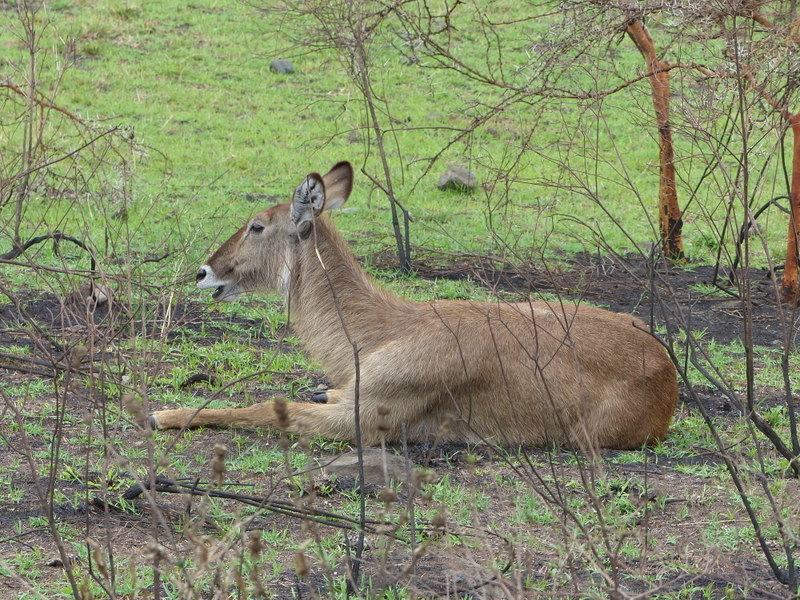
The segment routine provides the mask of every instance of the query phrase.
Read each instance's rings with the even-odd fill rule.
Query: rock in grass
[[[364,465],[364,479],[368,487],[376,486],[381,487],[388,484],[385,475],[396,484],[406,480],[406,459],[390,452],[385,452],[380,449],[364,447],[362,448]],[[357,451],[350,451],[337,457],[323,467],[324,472],[329,476],[334,476],[338,479],[355,480],[359,474],[358,458]],[[384,463],[386,468],[384,473]]]
[[[292,62],[286,59],[279,59],[271,61],[270,65],[270,69],[274,72],[282,74],[290,74],[294,73],[294,67]]]
[[[458,166],[454,166],[447,169],[440,177],[437,186],[440,190],[447,190],[470,191],[474,190],[477,186],[477,180],[475,174],[470,170],[466,168]]]

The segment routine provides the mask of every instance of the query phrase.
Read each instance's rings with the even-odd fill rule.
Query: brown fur
[[[266,402],[245,408],[220,410],[177,409],[155,412],[153,421],[160,427],[235,424],[284,430],[296,434],[318,434],[331,439],[354,441],[355,360],[350,339],[358,345],[360,373],[359,398],[363,441],[368,444],[401,440],[404,424],[410,440],[486,441],[502,444],[562,444],[580,447],[634,448],[664,438],[678,398],[676,372],[671,360],[640,319],[588,306],[554,302],[482,303],[462,301],[410,302],[377,287],[362,270],[341,237],[322,212],[336,195],[337,206],[348,197],[353,173],[348,163],[339,163],[324,177],[313,174],[304,183],[323,183],[325,198],[304,223],[292,223],[292,203],[280,204],[258,214],[215,253],[198,276],[200,286],[205,273],[230,283],[221,294],[284,289],[294,330],[312,356],[335,382],[326,404]],[[295,211],[308,210],[308,204],[298,204],[296,195]]]

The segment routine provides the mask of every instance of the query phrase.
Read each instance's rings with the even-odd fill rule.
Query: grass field
[[[377,160],[373,138],[368,129],[364,104],[334,51],[293,50],[290,36],[281,34],[281,16],[274,10],[257,11],[246,4],[193,2],[176,4],[99,2],[80,5],[45,3],[36,18],[39,24],[38,85],[60,106],[93,124],[97,131],[116,125],[136,144],[122,150],[125,169],[106,174],[118,191],[111,199],[128,205],[128,227],[142,248],[158,247],[167,240],[194,251],[240,220],[273,198],[284,199],[307,170],[321,171],[342,158],[376,172]],[[598,249],[597,238],[622,253],[657,240],[653,225],[658,182],[657,151],[644,81],[601,106],[564,102],[542,116],[548,105],[513,107],[445,152],[429,172],[429,161],[492,100],[491,91],[450,72],[410,63],[404,54],[408,45],[396,29],[388,28],[372,43],[374,91],[387,102],[382,106],[398,193],[415,218],[411,239],[416,245],[438,251],[498,254],[485,234],[488,215],[492,214],[501,235],[510,226],[517,232],[519,247],[529,254]],[[105,212],[90,201],[104,196],[92,188],[74,190],[75,202],[54,202],[42,196],[43,206],[27,210],[25,234],[39,233],[43,224],[102,229]],[[709,188],[686,198],[687,254],[703,262],[713,258],[716,237],[710,221],[721,218],[725,199]],[[368,231],[370,239],[355,238],[366,247],[385,247],[390,231],[385,207],[362,176],[353,213],[340,215],[341,227],[354,233]],[[442,194],[433,188],[440,172],[450,163],[469,165],[486,185],[475,195]],[[0,75],[16,82],[26,82],[26,50],[16,34],[14,10],[5,11],[5,56]],[[676,134],[686,194],[696,185],[698,145]],[[452,45],[472,62],[481,64],[480,38],[455,24]],[[622,75],[638,73],[641,65],[635,50],[620,43],[616,64]],[[504,56],[509,71],[523,70],[530,54],[519,42]],[[579,181],[562,166],[567,155],[569,164],[594,190],[603,207],[574,190]],[[270,59],[283,56],[295,58],[296,73],[282,76],[269,70]],[[530,184],[491,187],[495,170],[514,164],[507,174]],[[57,134],[70,126],[52,117],[53,152],[74,150]],[[780,257],[785,226],[767,228],[771,248]],[[19,139],[19,128],[6,127],[3,138],[11,150]],[[530,151],[517,160],[516,155],[531,132]],[[495,12],[505,14],[512,8],[496,2]],[[52,175],[70,176],[68,163]],[[524,40],[532,26],[519,30],[519,40]],[[613,227],[606,211],[621,223]],[[586,84],[604,86],[603,79]]]
[[[43,2],[30,13],[0,1],[0,184],[0,253],[36,236],[60,231],[90,248],[97,266],[75,242],[41,243],[0,265],[0,525],[0,598],[282,598],[337,597],[412,598],[642,597],[675,598],[794,597],[800,589],[777,583],[763,548],[790,574],[798,552],[800,487],[791,463],[746,417],[748,389],[762,418],[796,455],[797,351],[794,315],[771,302],[770,262],[781,263],[785,240],[785,214],[767,210],[748,251],[755,304],[746,306],[711,284],[717,253],[728,266],[735,246],[721,225],[735,194],[724,186],[737,161],[725,155],[717,176],[701,179],[710,152],[702,136],[686,126],[690,98],[676,92],[676,144],[688,264],[659,266],[658,276],[644,274],[657,236],[658,157],[648,85],[644,80],[600,102],[546,101],[515,104],[451,144],[504,94],[432,63],[396,21],[385,21],[368,45],[372,85],[397,199],[409,210],[414,273],[398,272],[388,199],[369,179],[386,180],[364,98],[348,73],[349,59],[326,45],[318,22],[285,14],[274,5],[204,0],[160,2]],[[414,466],[391,482],[377,475],[361,495],[351,478],[314,469],[350,446],[321,439],[286,439],[274,433],[239,429],[151,432],[141,417],[156,407],[236,407],[279,396],[304,401],[325,378],[287,327],[285,306],[272,296],[217,306],[193,287],[197,266],[253,213],[288,198],[308,171],[323,172],[340,159],[357,166],[354,197],[332,218],[368,271],[394,292],[415,299],[575,298],[650,318],[686,374],[674,426],[665,442],[643,451],[604,451],[595,461],[566,450],[433,444],[389,449],[393,459],[410,458]],[[526,21],[532,8],[500,0],[482,7],[494,21],[519,24],[504,30],[502,61],[508,81],[527,81],[536,67],[534,38],[547,33],[553,19]],[[602,68],[577,60],[568,82],[603,89],[642,72],[642,60],[625,38],[603,50]],[[784,193],[777,134],[769,129],[752,147],[752,206]],[[500,55],[474,23],[470,3],[449,22],[449,45],[469,65],[491,71]],[[358,532],[341,523],[359,517],[363,499],[368,528],[360,589],[348,591],[344,567],[356,555]],[[437,190],[438,176],[450,164],[471,167],[481,184],[473,193]],[[90,277],[113,292],[111,307],[88,307],[75,293]],[[189,485],[180,493],[135,493],[137,484],[158,477]],[[285,512],[213,495],[219,491],[289,502]],[[275,58],[291,58],[296,72],[284,75],[269,69]],[[35,82],[39,104],[25,103]]]

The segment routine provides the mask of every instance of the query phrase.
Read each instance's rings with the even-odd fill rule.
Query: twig
[[[71,236],[66,235],[59,231],[55,231],[48,234],[32,238],[23,244],[18,245],[7,253],[0,255],[0,260],[12,260],[18,257],[29,248],[34,245],[52,238],[57,243],[63,240],[71,242],[75,244],[90,254],[91,260],[91,271],[95,272],[95,260],[93,251],[85,244],[81,241]]]
[[[179,482],[156,476],[154,492],[185,494],[214,497],[228,499],[290,517],[306,519],[316,523],[333,527],[358,531],[361,526],[370,533],[380,533],[391,537],[397,540],[402,539],[382,528],[395,525],[391,522],[365,519],[362,524],[361,519],[355,519],[339,514],[311,507],[298,508],[294,502],[275,500],[270,498],[224,491],[210,488],[203,487],[194,482],[190,484]],[[123,495],[124,500],[131,500],[136,498],[145,490],[152,489],[150,483],[145,481],[136,484],[128,489]]]
[[[48,531],[46,528],[38,528],[36,529],[32,529],[19,534],[2,539],[0,539],[0,544],[14,542],[22,544],[28,547],[32,550],[35,550],[35,547],[30,544],[21,540],[20,538],[37,533],[40,533]]]
[[[44,108],[49,108],[57,111],[63,114],[72,120],[82,125],[85,125],[85,121],[67,110],[52,103],[40,99],[36,97],[32,97],[18,86],[7,81],[0,84],[0,88],[5,88],[10,90],[27,99],[32,101],[40,106]]]

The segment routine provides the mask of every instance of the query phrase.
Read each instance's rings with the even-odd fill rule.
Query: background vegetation
[[[471,3],[275,2],[256,4],[199,0],[188,2],[0,2],[0,295],[0,392],[2,421],[0,579],[8,597],[126,598],[536,596],[789,597],[797,594],[798,500],[796,309],[778,301],[793,170],[788,129],[798,70],[794,3],[689,3],[669,11],[656,4],[475,2]],[[393,449],[415,464],[390,481],[379,474],[369,487],[310,469],[346,448],[323,440],[287,440],[263,431],[151,432],[144,418],[154,405],[233,406],[274,396],[302,398],[324,379],[302,354],[277,300],[253,298],[240,305],[211,306],[192,286],[197,265],[251,213],[287,197],[303,176],[348,159],[359,169],[354,197],[334,219],[368,269],[391,289],[414,298],[502,299],[553,294],[611,305],[607,296],[592,294],[593,281],[629,284],[630,309],[650,317],[683,374],[683,402],[668,441],[652,450],[605,454],[597,461],[557,450],[420,447]],[[626,31],[634,21],[645,23],[672,78],[672,128],[686,261],[663,261],[658,223],[659,151],[648,66]],[[451,164],[469,167],[480,182],[476,190],[437,190],[438,175]],[[703,301],[734,316],[728,331],[695,325]],[[269,67],[276,57],[293,60],[294,74],[278,74]]]

